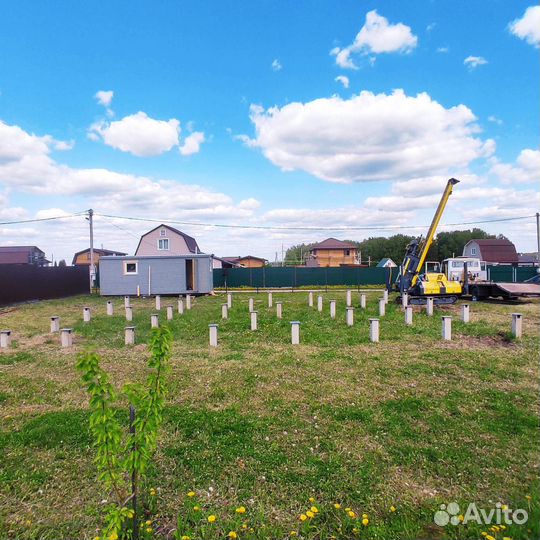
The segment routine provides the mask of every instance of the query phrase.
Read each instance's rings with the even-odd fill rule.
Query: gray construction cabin
[[[137,295],[156,295],[205,294],[213,291],[213,273],[212,256],[205,254],[189,254],[191,255],[168,256],[102,256],[99,260],[99,272],[100,294],[104,296]]]

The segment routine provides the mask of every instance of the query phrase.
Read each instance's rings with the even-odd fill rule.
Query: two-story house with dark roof
[[[331,267],[337,267],[345,265],[354,265],[358,263],[357,248],[354,244],[338,240],[334,238],[329,238],[321,242],[313,245],[310,251],[310,257],[305,264],[308,266]]]
[[[48,266],[51,262],[45,258],[45,254],[42,250],[35,246],[6,246],[4,247],[0,247],[0,264],[28,264],[38,266]]]
[[[473,239],[466,243],[463,250],[463,257],[474,257],[491,264],[507,264],[518,265],[519,258],[514,244],[507,239]]]

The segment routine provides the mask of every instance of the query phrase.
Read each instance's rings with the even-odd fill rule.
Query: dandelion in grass
[[[118,540],[118,535],[115,531],[111,533],[109,537],[109,540]]]
[[[235,540],[236,539],[239,537],[235,531],[230,531],[227,536],[231,539]]]
[[[335,504],[333,505],[335,509],[339,509],[341,508],[341,504],[337,503],[333,503]]]
[[[148,526],[150,526],[152,523],[152,521],[150,520],[148,520],[144,523]]]
[[[315,515],[311,510],[306,512],[306,516],[309,518],[313,518]]]
[[[309,500],[310,503],[314,503],[315,501],[316,500],[312,497],[310,497]]]
[[[353,519],[356,518],[356,513],[354,511],[350,510],[349,512],[348,510],[348,516]]]
[[[291,531],[289,534],[290,537],[293,537],[297,536],[297,532],[295,531]]]
[[[150,533],[154,530],[150,527],[147,527],[146,530],[146,532]]]
[[[214,523],[216,520],[217,519],[215,515],[209,515],[207,519],[209,523]]]
[[[347,507],[346,509],[345,507],[345,512],[349,512],[353,510],[352,509]]]
[[[307,515],[305,514],[301,514],[299,517],[299,519],[303,522],[307,520]]]
[[[200,506],[196,505],[193,508],[193,510],[197,512],[201,510]]]
[[[396,512],[396,507],[392,505],[390,508],[391,513],[392,512]]]
[[[313,506],[309,509],[315,514],[317,514],[319,511],[317,507],[315,506]]]
[[[239,514],[243,514],[246,513],[246,508],[243,506],[239,506],[241,507],[236,508],[235,512]]]
[[[488,535],[485,536],[486,540],[495,540],[495,536],[494,538],[493,536],[488,534]]]
[[[369,519],[367,518],[363,518],[362,520],[362,524],[365,526],[367,526],[369,523]]]
[[[187,535],[183,535],[181,538],[181,540],[191,540],[191,537]]]
[[[530,501],[531,500],[531,496],[530,495],[526,495],[525,498]]]
[[[189,491],[187,494],[187,496],[191,498],[197,495],[196,494],[196,493],[192,491]]]
[[[156,492],[155,488],[150,488],[149,492],[151,496],[156,496]]]

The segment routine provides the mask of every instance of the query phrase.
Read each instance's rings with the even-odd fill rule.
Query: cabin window
[[[165,229],[161,229],[160,232],[160,236],[166,236],[166,231]]]
[[[138,274],[138,264],[137,262],[129,261],[125,261],[124,264],[124,274],[127,275]]]
[[[350,250],[346,249],[348,250],[345,250],[345,256],[349,256],[350,254]]]
[[[169,239],[168,239],[164,238],[166,239],[158,239],[158,250],[169,250]]]
[[[471,255],[477,255],[477,251],[476,247],[471,247]]]

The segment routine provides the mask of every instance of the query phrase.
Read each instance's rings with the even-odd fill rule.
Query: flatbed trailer
[[[509,283],[503,282],[481,281],[468,284],[468,293],[464,292],[464,296],[471,296],[473,300],[481,300],[489,298],[494,298],[513,299],[531,297],[540,297],[540,284],[532,283]]]

